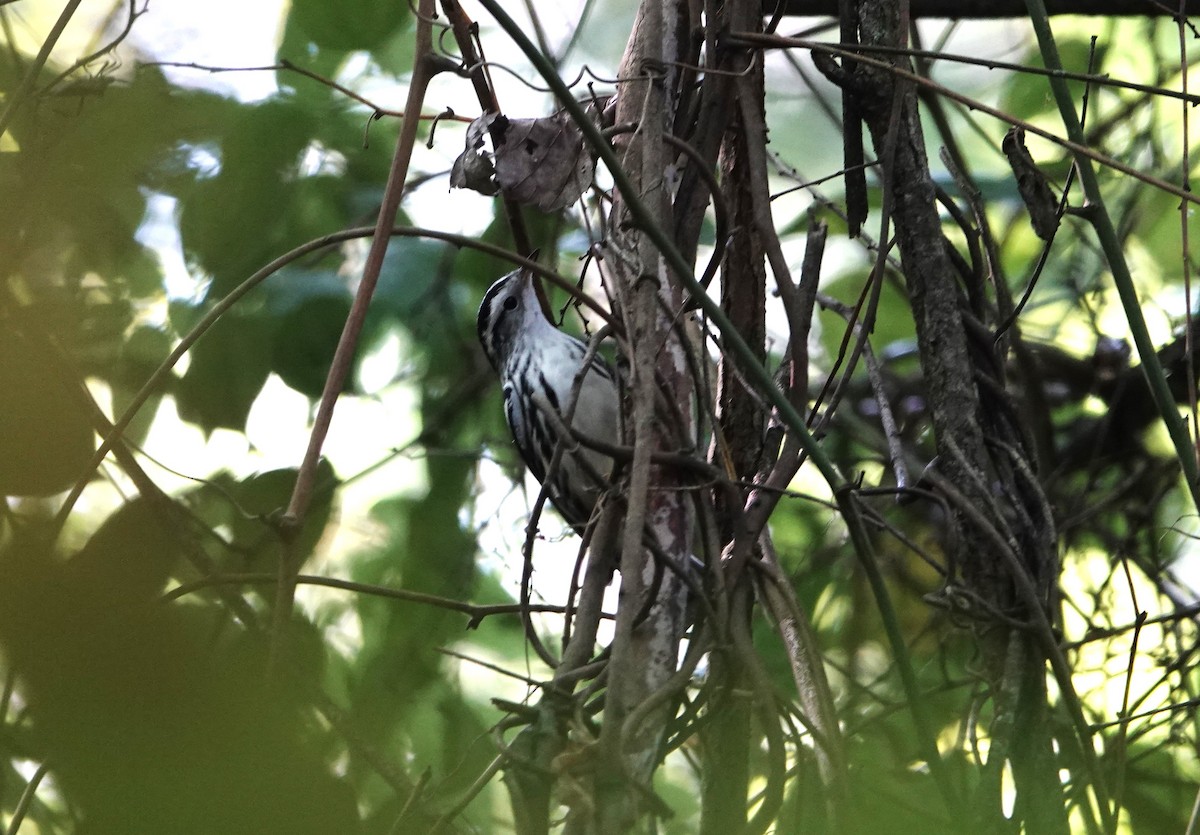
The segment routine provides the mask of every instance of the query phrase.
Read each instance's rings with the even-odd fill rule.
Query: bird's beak
[[[538,305],[546,319],[551,319],[551,312],[549,308],[549,303],[545,291],[534,282],[534,271],[524,267],[519,270],[521,277],[523,289],[532,292],[538,300]],[[528,259],[535,262],[540,251],[535,249],[528,255]]]
[[[522,280],[523,285],[528,288],[533,286],[534,272],[526,267],[522,266],[519,270]],[[535,249],[526,256],[531,261],[536,261],[540,253],[540,249]]]
[[[534,274],[532,270],[522,267],[521,272],[526,285],[532,285]],[[527,256],[528,260],[536,262],[540,253],[540,249],[533,249]]]

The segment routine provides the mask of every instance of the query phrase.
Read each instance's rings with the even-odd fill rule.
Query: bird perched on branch
[[[594,354],[589,360],[586,343],[556,328],[545,316],[536,294],[531,271],[518,269],[497,280],[485,294],[478,313],[477,329],[484,351],[502,381],[506,419],[522,459],[538,481],[546,487],[548,497],[561,516],[579,532],[586,526],[601,492],[605,489],[614,464],[611,458],[580,443],[564,431],[567,425],[585,438],[616,445],[620,440],[620,396],[615,374],[603,358]],[[553,460],[559,446],[563,448],[556,466]]]

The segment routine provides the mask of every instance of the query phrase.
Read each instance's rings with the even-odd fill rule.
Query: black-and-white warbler
[[[608,456],[563,437],[547,409],[562,417],[571,409],[573,391],[587,353],[587,346],[580,340],[559,330],[545,317],[534,289],[532,272],[517,270],[496,281],[483,297],[476,324],[484,352],[501,379],[507,421],[517,447],[527,467],[546,488],[548,497],[565,520],[578,530],[585,527],[614,464]],[[612,370],[600,356],[593,356],[575,399],[570,426],[587,437],[613,444],[619,443],[619,392]],[[546,480],[556,448],[564,445],[558,465]]]

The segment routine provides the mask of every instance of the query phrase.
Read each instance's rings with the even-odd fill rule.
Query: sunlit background
[[[396,534],[371,513],[377,503],[398,497],[419,498],[429,489],[423,456],[465,454],[410,445],[421,432],[420,385],[409,359],[410,335],[397,326],[373,343],[359,370],[358,393],[341,397],[324,451],[342,481],[332,524],[304,572],[343,577],[348,559]],[[289,5],[272,0],[171,3],[159,1],[140,16],[103,74],[124,79],[141,63],[160,62],[169,81],[254,103],[279,93],[275,64]],[[240,479],[259,473],[298,466],[308,441],[313,402],[273,373],[254,402],[243,433],[217,427],[208,431],[179,417],[173,396],[161,399],[140,448],[149,474],[167,492],[185,491],[221,472]],[[524,527],[538,487],[531,479],[515,489],[509,475],[514,454],[499,441],[496,446],[472,451],[482,455],[475,500],[459,521],[478,541],[478,566],[512,596],[519,585]],[[841,143],[832,121],[814,118],[812,93],[794,82],[797,61],[810,76],[818,76],[806,57],[773,52],[768,59],[772,147],[801,180],[830,176],[841,167]],[[495,221],[492,201],[448,186],[449,165],[462,149],[463,125],[448,121],[439,124],[432,149],[419,143],[413,171],[433,175],[405,198],[404,211],[418,225],[478,236]],[[171,302],[199,303],[211,281],[183,252],[175,199],[165,193],[147,193],[148,211],[138,227],[138,240],[153,248],[164,273],[167,296],[136,311],[139,322],[165,327]],[[1092,320],[1064,317],[1071,304],[1066,293],[1044,298],[1021,320],[1027,337],[1052,339],[1083,358],[1091,354],[1096,329],[1111,337],[1127,337],[1122,311],[1109,290],[1091,295]],[[1157,707],[1170,698],[1153,658],[1138,659],[1127,682],[1128,646],[1110,642],[1082,664],[1079,689],[1100,704],[1119,705],[1128,687],[1143,695],[1142,710]],[[607,91],[635,5],[625,0],[594,9],[562,69],[565,78],[591,71]],[[951,31],[937,23],[921,24],[928,48],[1017,62],[1029,49],[1030,34],[1022,22],[961,25]],[[1153,594],[1139,576],[1125,588],[1105,581],[1109,557],[1096,547],[1080,547],[1064,580],[1073,598],[1103,601],[1115,623],[1131,623],[1140,611],[1136,596]],[[510,113],[537,117],[550,108],[550,98],[529,81],[537,76],[514,47],[484,24],[482,37],[504,108]],[[579,541],[548,510],[535,556],[537,599],[563,602]],[[112,39],[126,24],[127,6],[84,0],[55,50],[53,60],[62,65]],[[1168,341],[1185,308],[1177,276],[1155,277],[1157,252],[1133,248],[1146,291],[1145,313],[1157,343]],[[336,649],[350,657],[361,648],[361,626],[343,591],[301,586],[296,599],[315,622],[337,621],[326,632]],[[119,467],[104,465],[103,479],[86,489],[78,506],[88,523],[67,530],[67,545],[81,545],[97,522],[138,492]],[[336,79],[384,109],[402,110],[406,89],[364,53],[342,64]],[[497,697],[520,702],[528,693],[526,682],[469,661],[458,666],[458,684],[476,701]],[[61,9],[42,2],[18,2],[5,8],[11,38],[28,54],[34,53]],[[1006,94],[1005,75],[985,68],[948,65],[934,76],[953,89],[995,104]],[[1183,510],[1162,537],[1186,555],[1173,564],[1182,598],[1196,599],[1200,567],[1186,543],[1200,528]],[[425,109],[474,117],[480,109],[468,84],[448,72],[434,80]],[[860,245],[832,235],[823,270],[831,282],[867,269],[869,258]],[[571,39],[582,3],[544,4],[541,26],[551,44]],[[543,672],[534,659],[503,657],[465,633],[447,648],[502,667],[525,661],[523,673],[535,677]],[[348,164],[347,153],[313,143],[303,156],[302,174],[336,173]],[[390,149],[398,130],[396,119],[369,122],[370,111],[361,107],[362,139]],[[775,200],[776,217],[799,217],[815,199],[801,190]],[[813,618],[831,622],[847,616],[848,597],[820,596]],[[223,162],[207,147],[194,147],[188,158],[192,169],[216,177]],[[352,287],[366,250],[361,242],[345,245],[342,279]],[[1095,612],[1070,610],[1063,630],[1078,638]],[[828,489],[806,469],[792,486],[803,492],[827,497]],[[90,389],[109,416],[119,412],[106,384],[92,378]],[[803,256],[803,235],[785,240],[785,253],[795,269]],[[786,330],[780,310],[769,311],[780,349]],[[578,252],[563,251],[561,266],[565,276],[576,270]],[[1149,626],[1138,637],[1144,646],[1166,639]],[[1119,67],[1120,40],[1110,42],[1109,68]],[[1048,144],[1029,141],[1035,156],[1047,153]],[[814,346],[815,362],[827,361],[824,344]],[[30,760],[20,769],[27,779],[38,766]],[[553,634],[557,619],[540,621]]]

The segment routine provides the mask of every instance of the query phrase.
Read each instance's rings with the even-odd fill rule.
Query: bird
[[[588,351],[586,343],[556,327],[545,315],[534,288],[532,271],[520,268],[496,280],[484,295],[477,316],[477,331],[484,352],[502,384],[506,420],[516,446],[527,468],[545,489],[550,502],[566,522],[580,533],[585,529],[615,464],[610,456],[561,435],[558,427],[564,426],[574,390]],[[585,437],[616,446],[620,441],[620,390],[615,373],[605,359],[593,352],[579,387],[569,426]],[[551,461],[560,442],[564,448],[557,466],[551,471]],[[556,424],[545,412],[548,408],[564,420]]]

